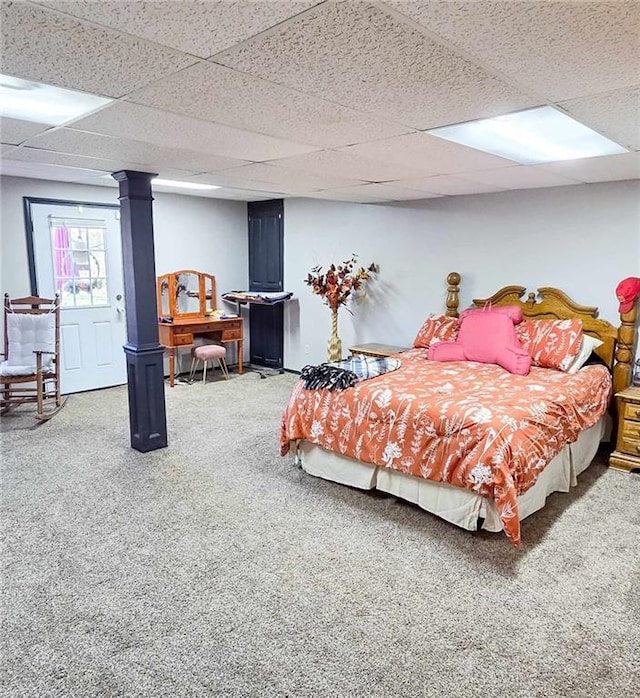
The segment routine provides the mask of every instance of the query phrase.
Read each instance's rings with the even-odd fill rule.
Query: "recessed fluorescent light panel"
[[[533,164],[593,157],[597,156],[626,153],[626,149],[554,108],[545,106],[491,118],[468,122],[426,131],[428,134],[525,164]]]
[[[0,74],[0,113],[6,117],[54,126],[63,124],[86,114],[108,104],[114,100],[89,94],[47,85]]]
[[[212,190],[222,188],[219,186],[206,184],[193,182],[187,182],[163,179],[161,178],[156,178],[152,180],[152,184],[156,185],[179,188],[195,190]]]

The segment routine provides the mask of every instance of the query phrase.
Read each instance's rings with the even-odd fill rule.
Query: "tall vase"
[[[331,362],[342,360],[342,343],[338,335],[338,309],[332,309],[331,322],[331,333],[328,345],[328,361]]]

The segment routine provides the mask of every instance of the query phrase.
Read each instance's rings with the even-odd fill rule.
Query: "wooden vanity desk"
[[[216,318],[210,316],[216,309],[216,293],[215,276],[192,270],[181,270],[157,277],[157,295],[159,342],[167,348],[169,356],[169,381],[172,388],[175,383],[175,354],[176,348],[193,346],[195,337],[202,337],[224,343],[235,342],[237,346],[238,364],[238,373],[242,374],[243,368],[242,358],[243,352],[243,321],[241,317],[227,318]]]

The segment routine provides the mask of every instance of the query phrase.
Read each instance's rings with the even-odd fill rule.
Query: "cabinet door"
[[[282,199],[263,202],[252,202],[248,204],[249,222],[249,291],[283,291],[283,204]]]
[[[284,305],[282,303],[273,305],[264,305],[252,304],[249,317],[250,327],[250,363],[271,368],[283,368],[283,309]]]

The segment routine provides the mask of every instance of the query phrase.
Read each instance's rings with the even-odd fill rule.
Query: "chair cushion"
[[[0,364],[0,377],[5,377],[28,376],[35,375],[36,371],[36,366],[34,362],[32,365],[26,365],[22,366],[18,365],[9,365],[9,361],[2,361]],[[53,374],[53,367],[50,365],[43,365],[43,374]]]
[[[8,356],[6,357],[8,366],[24,367],[33,367],[28,373],[35,373],[35,358],[34,351],[55,352],[55,317],[53,313],[40,314],[8,313],[7,318]],[[48,367],[52,362],[54,357],[48,353],[42,356],[43,366]]]
[[[198,359],[205,361],[215,359],[226,359],[226,348],[223,346],[210,344],[193,347],[193,356]]]

